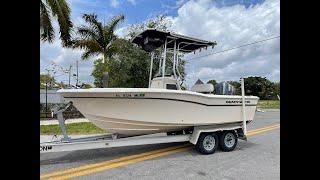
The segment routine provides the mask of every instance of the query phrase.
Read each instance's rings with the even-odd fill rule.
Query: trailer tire
[[[213,154],[217,148],[219,143],[219,139],[217,135],[214,133],[201,133],[201,134],[198,139],[196,146],[196,150],[202,154]]]
[[[219,144],[222,151],[228,152],[234,150],[237,145],[238,139],[236,134],[235,131],[226,131],[222,132],[219,136]]]

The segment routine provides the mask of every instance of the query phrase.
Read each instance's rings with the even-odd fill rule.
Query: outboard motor
[[[235,95],[235,88],[230,84],[226,82],[221,82],[217,84],[216,83],[215,89],[216,89],[215,93],[218,95]]]

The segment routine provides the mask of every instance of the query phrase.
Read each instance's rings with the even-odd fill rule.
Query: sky
[[[187,61],[186,68],[186,83],[189,88],[195,83],[198,78],[205,82],[211,79],[217,80],[218,82],[232,80],[239,80],[240,77],[255,76],[267,77],[270,81],[280,82],[280,37],[260,43],[213,55],[200,57],[204,55],[272,37],[280,36],[280,0],[176,0],[178,1],[167,0],[68,0],[71,10],[71,16],[73,23],[77,26],[84,24],[81,17],[83,13],[96,13],[101,21],[107,21],[115,15],[124,14],[126,19],[118,28],[116,33],[121,37],[126,34],[126,27],[132,24],[141,23],[160,14],[166,14],[172,23],[170,30],[177,33],[201,39],[217,42],[217,46],[213,49],[204,50],[194,53],[185,56]],[[56,38],[52,44],[40,42],[40,73],[47,73],[46,69],[52,69],[54,66],[68,69],[71,64],[72,73],[76,73],[76,62],[78,59],[79,65],[79,75],[80,83],[88,83],[92,84],[94,80],[91,74],[93,67],[93,61],[99,57],[93,57],[85,61],[81,60],[82,50],[62,48],[60,39]],[[68,82],[68,75],[59,70],[54,75],[58,81]],[[70,83],[75,84],[75,79],[73,76]],[[58,30],[56,30],[56,37],[59,37]],[[56,22],[53,27],[57,27]]]

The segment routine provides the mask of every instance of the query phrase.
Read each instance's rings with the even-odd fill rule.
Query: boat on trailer
[[[177,34],[153,29],[148,29],[134,37],[132,42],[144,50],[151,53],[149,84],[149,88],[101,88],[79,89],[62,89],[58,91],[65,99],[71,103],[89,120],[94,124],[112,134],[110,139],[106,139],[106,135],[82,140],[71,140],[67,135],[64,125],[64,120],[62,114],[62,110],[55,110],[58,115],[59,123],[64,136],[60,141],[50,142],[40,144],[40,152],[55,152],[69,150],[89,149],[109,147],[175,142],[183,142],[188,141],[196,145],[198,151],[204,154],[209,154],[213,153],[219,144],[222,150],[229,151],[233,150],[237,143],[238,138],[246,139],[246,124],[253,120],[256,110],[257,103],[259,98],[255,96],[245,96],[243,78],[241,82],[242,96],[230,95],[217,95],[210,93],[213,89],[209,85],[197,86],[190,91],[181,89],[181,76],[178,68],[179,64],[179,56],[182,54],[191,53],[201,49],[214,48],[217,42],[206,41]],[[159,62],[159,66],[162,71],[159,77],[154,77],[152,73],[154,56],[154,51],[162,47],[162,56]],[[165,75],[166,65],[166,61],[169,54],[173,54],[173,74],[169,76]],[[167,135],[162,137],[144,137],[143,135],[155,134],[156,133],[167,133]],[[138,139],[131,136],[138,136]]]
[[[164,132],[172,132],[190,129],[196,126],[241,122],[242,100],[240,96],[206,94],[199,92],[194,92],[186,90],[181,90],[179,79],[178,64],[178,57],[179,53],[191,53],[203,48],[214,47],[217,43],[197,39],[176,34],[152,29],[148,29],[135,37],[132,41],[144,50],[151,53],[151,70],[153,65],[153,52],[157,49],[163,47],[163,55],[160,64],[162,71],[161,77],[152,78],[152,74],[150,70],[150,80],[148,88],[102,88],[80,89],[63,89],[58,91],[66,100],[72,101],[75,107],[88,119],[97,126],[111,133],[115,133],[121,136],[131,136]],[[246,108],[246,120],[250,122],[254,119],[258,97],[252,96],[245,96]],[[165,76],[166,62],[170,50],[173,55],[173,75],[169,76]]]

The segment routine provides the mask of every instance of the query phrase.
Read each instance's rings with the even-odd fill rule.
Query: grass
[[[77,134],[82,134],[80,135],[87,134],[98,134],[105,133],[107,132],[97,127],[93,124],[89,122],[80,122],[82,123],[78,123],[66,124],[67,133],[70,134],[76,135]],[[51,135],[58,134],[56,135],[62,134],[60,129],[59,125],[41,125],[40,128],[40,134],[43,135]]]
[[[278,100],[259,100],[258,103],[258,108],[267,109],[280,109],[280,101]]]

